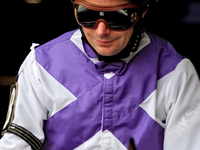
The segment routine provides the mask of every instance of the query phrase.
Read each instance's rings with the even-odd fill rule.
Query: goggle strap
[[[137,8],[140,12],[140,7],[138,5],[131,3],[124,4],[120,5],[116,5],[111,7],[109,6],[101,6],[92,4],[84,0],[75,0],[74,3],[75,4],[82,5],[82,6],[87,8],[90,9],[98,11],[115,11],[126,8]]]

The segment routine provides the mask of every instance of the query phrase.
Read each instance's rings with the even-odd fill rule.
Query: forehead
[[[130,2],[130,0],[84,0],[92,4],[98,5],[101,6],[112,6],[117,5],[126,4]]]

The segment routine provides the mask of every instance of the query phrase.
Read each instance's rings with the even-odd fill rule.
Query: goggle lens
[[[99,21],[100,20],[104,20],[108,28],[116,30],[125,30],[129,28],[134,25],[137,21],[139,17],[137,8],[132,8],[122,9],[115,11],[100,11],[92,10],[82,6],[82,5],[75,4],[75,13],[76,19],[79,24],[84,27],[92,28],[96,28]]]

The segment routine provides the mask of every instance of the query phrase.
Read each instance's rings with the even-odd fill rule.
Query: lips
[[[100,45],[105,46],[110,44],[114,41],[116,40],[96,40],[96,42]]]

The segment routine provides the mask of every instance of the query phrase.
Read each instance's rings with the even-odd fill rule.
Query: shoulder
[[[73,56],[74,57],[78,57],[78,54],[81,52],[78,46],[78,45],[82,45],[81,39],[81,35],[79,35],[80,31],[79,29],[75,30],[65,33],[62,35],[50,41],[45,44],[38,47],[34,49],[34,51],[36,59],[37,62],[44,67],[44,66],[57,65],[62,61],[62,65],[63,64],[69,63]],[[78,43],[76,43],[72,40],[75,38]],[[78,35],[80,36],[77,36]]]
[[[160,51],[161,53],[165,53],[165,54],[173,56],[177,58],[178,59],[183,59],[184,57],[178,53],[170,42],[158,36],[151,33],[146,32],[148,33],[147,34],[149,38],[150,42],[150,46],[152,46],[156,49]]]
[[[20,68],[19,73],[25,70],[29,72],[34,74],[34,75],[38,76],[38,67],[40,68],[42,67],[46,69],[47,70],[53,66],[55,66],[56,67],[61,65],[62,64],[66,64],[66,63],[62,61],[67,60],[69,60],[71,56],[70,54],[76,49],[78,49],[76,45],[71,41],[71,39],[76,32],[80,30],[74,30],[69,32],[68,32],[40,46],[37,46],[40,44],[33,44],[30,52],[22,64]]]
[[[71,41],[70,40],[74,34],[78,29],[75,30],[67,32],[52,40],[36,48],[36,50],[43,49],[43,48],[53,46],[67,41]]]
[[[153,34],[149,33],[144,33],[141,40],[144,41],[148,41],[146,45],[142,49],[135,58],[135,61],[137,61],[141,68],[142,67],[144,68],[145,67],[149,69],[151,68],[151,70],[154,69],[158,77],[156,78],[160,79],[174,70],[177,66],[184,58],[184,57],[179,54],[169,42]]]
[[[164,39],[154,34],[147,32],[147,34],[151,42],[151,43],[156,44],[163,47],[167,47],[167,46],[171,45],[171,43]]]

